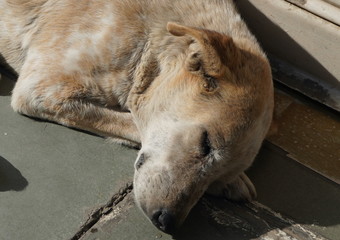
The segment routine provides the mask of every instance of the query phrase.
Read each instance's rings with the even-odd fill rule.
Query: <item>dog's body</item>
[[[236,11],[231,1],[213,0],[123,0],[84,0],[80,1],[70,0],[0,0],[0,54],[19,75],[12,97],[12,108],[20,113],[53,121],[72,127],[83,129],[133,145],[143,144],[136,162],[134,186],[136,202],[157,227],[171,233],[185,218],[192,207],[207,189],[211,194],[224,195],[232,199],[251,199],[255,194],[255,190],[243,171],[250,166],[268,130],[271,121],[273,108],[273,90],[269,64],[264,54]]]

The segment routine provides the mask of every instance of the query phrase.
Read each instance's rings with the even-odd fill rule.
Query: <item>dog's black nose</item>
[[[169,234],[173,234],[175,231],[175,217],[166,210],[158,210],[160,211],[156,211],[152,216],[152,223],[158,228],[164,232]]]

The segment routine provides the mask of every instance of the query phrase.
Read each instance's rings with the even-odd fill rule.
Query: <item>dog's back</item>
[[[79,1],[73,0],[62,0],[58,1],[44,0],[1,0],[0,5],[0,53],[13,68],[19,73],[25,59],[27,51],[39,35],[39,42],[50,42],[56,37],[64,38],[73,31],[75,32],[99,30],[101,26],[111,23],[114,28],[111,34],[116,35],[115,44],[118,52],[120,42],[125,51],[133,52],[138,44],[145,39],[145,34],[152,33],[154,38],[161,38],[166,32],[165,26],[168,21],[179,22],[185,25],[200,27],[223,33],[231,37],[238,43],[245,42],[244,46],[260,53],[261,51],[256,42],[235,10],[232,2],[227,0],[223,1],[215,0],[211,1],[199,0],[176,0],[172,1],[160,0],[128,0],[124,1],[114,0],[107,1],[103,0],[92,1],[88,0]],[[49,48],[57,45],[52,41]]]

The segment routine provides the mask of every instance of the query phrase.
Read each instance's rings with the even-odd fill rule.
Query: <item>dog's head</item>
[[[176,64],[165,63],[159,75],[139,100],[138,105],[133,113],[141,134],[142,146],[135,164],[134,190],[136,202],[143,211],[157,227],[166,232],[172,232],[183,222],[190,210],[203,194],[209,186],[213,182],[223,175],[229,175],[231,181],[243,171],[249,167],[258,151],[271,122],[273,107],[273,91],[270,68],[265,57],[260,51],[245,47],[253,42],[245,40],[243,48],[238,47],[230,37],[211,31],[187,27],[172,23],[168,23],[168,30],[174,39],[187,39],[187,46]]]

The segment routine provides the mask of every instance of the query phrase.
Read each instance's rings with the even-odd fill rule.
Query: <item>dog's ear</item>
[[[199,50],[194,52],[190,53],[186,61],[186,65],[188,70],[193,72],[198,71],[203,71],[204,74],[210,76],[217,78],[224,75],[224,74],[228,68],[232,68],[234,64],[238,61],[239,57],[239,51],[235,45],[232,39],[226,35],[218,33],[213,31],[180,25],[176,23],[170,22],[167,24],[167,28],[170,33],[175,36],[182,36],[186,35],[191,37],[196,42],[199,44]]]

